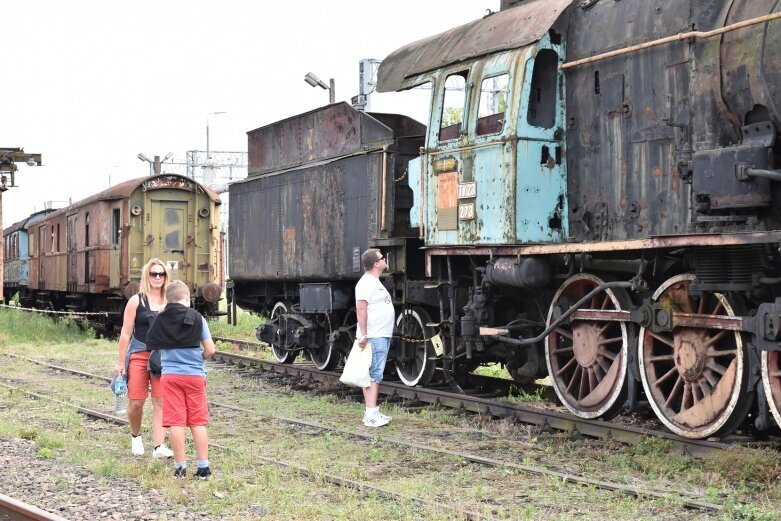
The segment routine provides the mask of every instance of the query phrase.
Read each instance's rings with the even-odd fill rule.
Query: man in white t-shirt
[[[366,407],[363,424],[368,427],[379,427],[387,424],[392,418],[381,413],[377,404],[378,395],[395,323],[395,312],[391,296],[379,278],[388,265],[386,259],[378,249],[368,249],[361,255],[365,273],[358,282],[355,289],[357,324],[357,339],[362,350],[370,343],[372,351],[372,362],[370,370],[371,381],[369,387],[363,389]]]

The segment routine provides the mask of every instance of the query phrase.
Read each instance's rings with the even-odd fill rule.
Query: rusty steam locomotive
[[[548,376],[560,400],[572,413],[585,418],[608,418],[647,401],[662,423],[678,435],[694,438],[724,435],[751,421],[759,430],[781,421],[781,155],[781,5],[773,0],[506,0],[501,11],[399,49],[380,63],[378,91],[401,91],[427,85],[431,90],[429,119],[426,126],[403,116],[359,112],[344,104],[335,104],[249,132],[250,177],[230,187],[231,270],[237,303],[270,313],[270,320],[257,331],[284,363],[305,352],[319,368],[333,368],[351,343],[355,321],[353,287],[361,273],[360,252],[374,245],[390,259],[390,272],[383,280],[397,303],[398,335],[392,344],[389,365],[407,385],[425,385],[436,376],[454,385],[481,363],[502,362],[520,384]]]

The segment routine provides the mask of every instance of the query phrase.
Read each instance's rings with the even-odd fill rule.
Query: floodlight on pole
[[[207,114],[206,121],[206,147],[207,159],[211,159],[210,150],[209,127],[209,116],[214,115],[226,114],[226,111],[215,111]]]
[[[149,163],[150,167],[150,175],[157,175],[161,174],[161,164],[173,156],[173,152],[169,152],[161,161],[160,156],[156,155],[151,159],[143,153],[139,153],[137,156],[139,160],[144,161]]]
[[[321,80],[318,76],[311,72],[309,72],[305,75],[304,79],[306,83],[313,87],[321,87],[321,88],[329,91],[329,104],[334,104],[335,100],[335,82],[333,78],[330,79],[328,84]]]

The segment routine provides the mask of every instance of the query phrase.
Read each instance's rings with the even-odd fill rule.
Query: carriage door
[[[67,285],[68,291],[73,292],[78,291],[78,255],[76,241],[76,230],[77,214],[67,215],[66,234],[67,256],[68,267],[67,274]]]
[[[44,289],[45,280],[44,273],[44,252],[46,251],[45,247],[46,229],[46,225],[40,225],[38,229],[39,234],[38,241],[38,254],[37,258],[38,272],[38,289]]]
[[[555,50],[544,48],[526,64],[526,76],[522,93],[523,102],[519,116],[518,129],[519,144],[516,157],[518,174],[516,189],[516,237],[522,242],[560,242],[566,239],[568,231],[566,163],[564,159],[564,145],[562,133],[556,130],[563,128],[564,106],[558,95],[564,90],[559,82],[564,82],[559,70],[560,55]]]
[[[153,215],[158,217],[152,219],[154,241],[151,246],[150,257],[157,257],[167,264],[173,280],[187,280],[185,269],[186,267],[185,247],[187,239],[187,201],[152,201],[152,207]]]
[[[109,288],[117,288],[121,285],[119,280],[121,267],[120,266],[121,244],[121,203],[115,203],[112,208],[111,235],[111,243],[109,273]]]

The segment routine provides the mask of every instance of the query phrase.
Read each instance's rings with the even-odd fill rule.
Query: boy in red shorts
[[[211,474],[208,457],[208,432],[209,417],[206,393],[206,379],[205,360],[214,354],[215,348],[205,319],[196,311],[190,308],[190,291],[184,282],[175,280],[168,284],[165,291],[168,305],[157,316],[147,335],[147,347],[151,350],[156,349],[161,351],[162,372],[161,381],[163,400],[163,426],[168,427],[175,460],[174,478],[185,478],[187,463],[185,452],[185,427],[189,427],[193,437],[197,460],[196,478],[207,479]]]

